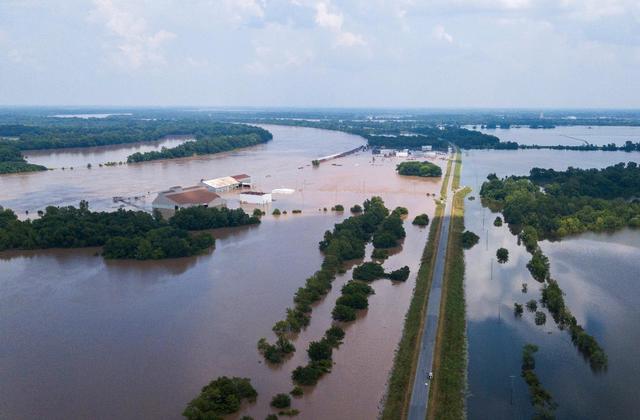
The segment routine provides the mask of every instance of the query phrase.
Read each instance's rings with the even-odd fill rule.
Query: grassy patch
[[[454,190],[458,189],[460,185],[461,169],[462,168],[461,153],[459,149],[456,149],[456,153],[454,159],[456,164],[454,172],[454,175],[452,183],[452,189]]]
[[[451,171],[452,164],[452,160],[448,160],[446,172],[442,182],[440,194],[441,197],[444,198],[447,196],[447,184]]]
[[[464,198],[471,191],[467,187],[454,195],[452,216],[445,268],[442,303],[434,358],[434,379],[431,383],[427,419],[465,419],[465,404],[464,395],[466,384],[466,336],[464,282],[464,273],[465,267],[461,236],[464,229]]]
[[[432,278],[436,251],[444,207],[438,204],[433,221],[430,227],[428,239],[422,255],[421,264],[418,272],[413,296],[405,318],[403,333],[396,352],[389,382],[385,404],[382,415],[383,420],[406,418],[419,352],[421,335]]]

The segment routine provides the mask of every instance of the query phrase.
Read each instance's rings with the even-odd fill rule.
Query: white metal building
[[[241,175],[228,176],[206,180],[201,180],[201,184],[213,192],[220,193],[226,192],[244,187],[251,187],[252,185],[250,176],[245,174],[239,174]]]
[[[255,204],[266,204],[272,202],[272,194],[263,192],[253,191],[246,191],[239,194],[239,198],[241,203]]]

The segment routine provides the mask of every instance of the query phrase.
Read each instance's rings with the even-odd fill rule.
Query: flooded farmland
[[[639,161],[640,153],[530,150],[526,151],[474,151],[463,155],[462,185],[471,185],[476,200],[465,202],[465,226],[480,236],[480,243],[466,253],[466,286],[469,353],[468,376],[469,380],[468,413],[470,419],[499,419],[526,418],[532,415],[527,387],[520,375],[522,345],[535,342],[541,348],[536,356],[536,371],[543,385],[559,404],[557,418],[570,419],[627,418],[637,407],[636,391],[640,383],[640,370],[635,355],[636,344],[640,341],[639,312],[635,303],[640,299],[640,286],[637,281],[640,270],[640,236],[637,231],[625,230],[612,234],[586,234],[552,243],[545,241],[540,243],[543,251],[550,259],[551,273],[566,294],[565,299],[572,312],[589,333],[595,336],[608,355],[610,368],[604,373],[594,374],[573,345],[567,332],[559,331],[548,312],[546,325],[536,326],[531,312],[526,311],[521,319],[514,318],[513,304],[540,298],[540,284],[533,280],[526,267],[530,256],[505,226],[493,227],[494,214],[482,206],[478,197],[480,187],[487,174],[494,172],[500,177],[513,174],[526,175],[533,166],[563,170],[570,166],[585,168],[599,168],[620,162]],[[502,265],[495,262],[495,252],[500,246],[509,249],[509,263]],[[522,283],[528,283],[528,293],[521,292]]]
[[[139,205],[144,208],[156,192],[172,185],[193,185],[202,179],[239,173],[251,173],[257,189],[292,188],[293,195],[275,195],[260,226],[216,231],[216,249],[198,257],[156,262],[106,261],[96,255],[96,249],[17,252],[0,254],[0,318],[1,412],[11,418],[155,418],[178,419],[187,402],[209,381],[221,375],[250,377],[259,394],[257,402],[244,408],[240,415],[266,416],[272,395],[291,390],[290,372],[305,361],[307,342],[319,339],[331,321],[330,314],[342,284],[352,277],[350,271],[337,277],[332,291],[313,310],[311,325],[293,342],[299,351],[279,368],[266,367],[255,346],[261,336],[272,338],[271,327],[292,303],[293,293],[322,264],[317,245],[325,230],[349,215],[319,210],[339,203],[348,207],[374,195],[382,195],[388,207],[406,206],[410,213],[405,223],[407,234],[401,249],[384,263],[387,270],[409,265],[412,274],[406,283],[374,282],[369,309],[347,328],[345,342],[334,354],[334,370],[292,404],[302,412],[298,418],[376,418],[411,294],[428,230],[411,225],[410,220],[418,213],[434,214],[434,199],[426,194],[439,192],[440,180],[406,178],[395,175],[395,159],[372,159],[370,152],[359,153],[311,168],[310,159],[348,150],[365,143],[361,138],[343,133],[305,128],[268,126],[275,139],[268,144],[216,156],[87,169],[87,156],[73,151],[56,151],[56,156],[32,157],[52,167],[71,166],[75,169],[2,176],[3,194],[0,204],[16,210],[23,218],[48,205],[74,205],[86,198],[94,210],[113,210],[120,205],[112,201],[112,196],[144,196]],[[124,160],[131,150],[110,147],[108,160]],[[304,211],[299,215],[270,216],[270,211],[274,208]],[[92,151],[91,160],[100,161],[99,151]]]

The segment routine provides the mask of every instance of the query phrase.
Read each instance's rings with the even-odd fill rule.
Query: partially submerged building
[[[220,207],[225,205],[225,201],[219,195],[203,186],[193,186],[183,188],[179,186],[175,186],[166,191],[161,191],[153,201],[151,206],[155,209],[174,210],[186,208],[197,206],[212,207]]]
[[[261,204],[259,205],[266,204],[272,202],[272,194],[263,192],[253,191],[245,191],[239,194],[239,198],[241,203],[255,204]]]
[[[201,184],[209,190],[216,193],[222,193],[245,187],[252,187],[252,181],[250,176],[246,174],[238,174],[240,175],[228,176],[206,180],[201,180]]]

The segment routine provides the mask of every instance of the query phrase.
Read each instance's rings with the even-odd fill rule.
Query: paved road
[[[429,389],[424,383],[428,383],[428,374],[432,370],[440,308],[446,252],[449,235],[450,216],[452,206],[453,194],[451,187],[455,166],[455,161],[452,165],[451,173],[447,180],[447,194],[435,264],[422,336],[421,349],[419,356],[415,379],[411,396],[408,418],[410,420],[422,420],[426,418]]]

